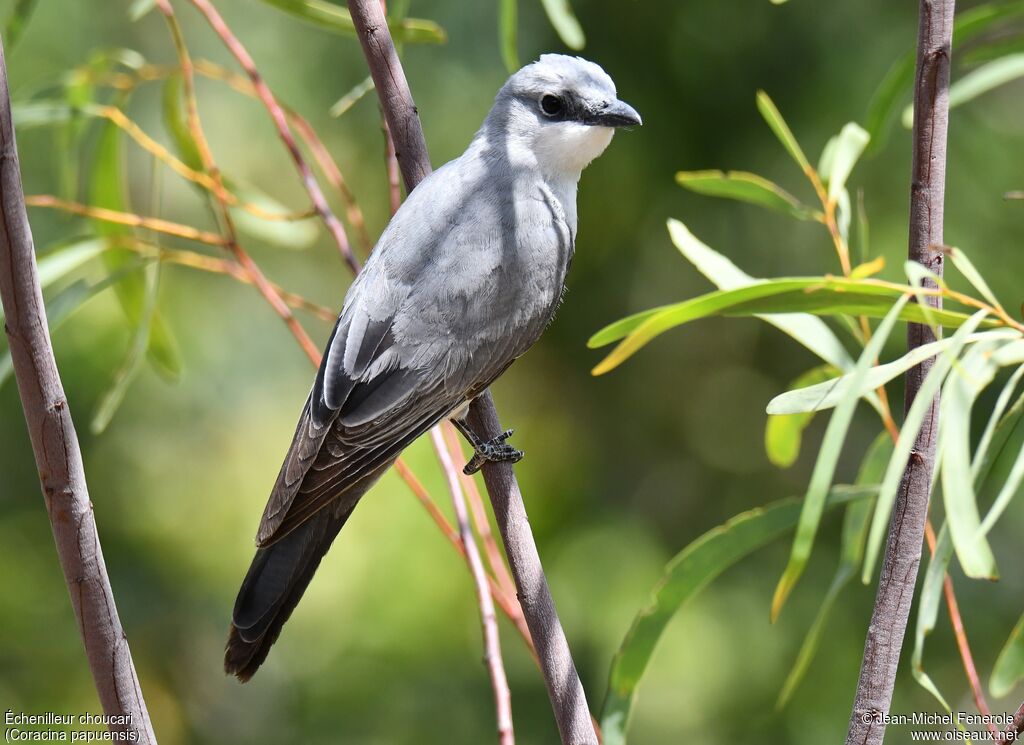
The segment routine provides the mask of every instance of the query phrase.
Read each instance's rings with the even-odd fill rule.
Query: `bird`
[[[244,683],[255,674],[305,591],[321,561],[361,498],[413,440],[448,417],[469,441],[475,452],[464,470],[470,474],[489,461],[517,462],[524,454],[508,443],[511,429],[485,441],[463,421],[469,404],[536,342],[551,321],[561,301],[575,246],[577,227],[576,191],[583,169],[608,147],[617,128],[641,126],[638,111],[618,98],[613,80],[599,65],[578,57],[548,53],[512,74],[498,92],[491,109],[464,153],[427,176],[410,194],[383,231],[366,264],[350,286],[258,528],[256,554],[238,592],[225,652],[224,669]]]

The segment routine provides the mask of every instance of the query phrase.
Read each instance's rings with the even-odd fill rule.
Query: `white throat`
[[[538,166],[547,179],[555,181],[569,180],[578,181],[582,170],[605,151],[612,139],[614,131],[611,127],[590,126],[574,122],[560,122],[540,127],[533,140],[532,149]]]

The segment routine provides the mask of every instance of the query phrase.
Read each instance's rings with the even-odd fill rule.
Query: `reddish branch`
[[[441,426],[431,429],[431,436],[447,479],[460,535],[474,582],[479,604],[485,644],[484,660],[490,675],[495,698],[499,739],[500,745],[513,745],[514,738],[511,708],[511,696],[503,665],[497,621],[487,576],[469,520],[468,512],[458,475],[458,470],[450,455]]]
[[[156,743],[125,633],[120,622],[102,554],[92,504],[89,497],[80,448],[52,350],[24,199],[13,127],[4,54],[0,44],[0,292],[15,375],[59,558],[104,714],[118,718],[109,729],[137,743]]]
[[[552,599],[512,466],[506,462],[484,465],[483,473],[518,591],[525,618],[535,644],[562,741],[576,745],[597,743],[598,739],[589,712],[585,695]],[[407,189],[411,191],[431,170],[426,143],[413,99],[378,0],[349,0],[348,6],[358,33],[394,143],[396,155]],[[492,399],[486,392],[470,406],[469,423],[483,437],[493,437],[502,431]]]
[[[858,685],[846,741],[848,745],[881,744],[885,731],[885,717],[888,713],[919,566],[929,501],[937,432],[939,398],[937,393],[916,439],[895,501],[874,608],[868,630]],[[913,156],[911,190],[909,257],[941,277],[943,266],[942,252],[934,248],[943,245],[943,220],[950,55],[955,0],[920,0],[917,60],[914,101]],[[905,407],[910,406],[935,360],[931,359],[908,371],[905,377]],[[908,346],[911,350],[935,340],[929,326],[910,323],[908,327]],[[933,294],[927,301],[937,308],[941,300]]]
[[[258,96],[270,114],[280,136],[300,173],[304,185],[313,203],[314,207],[332,235],[344,260],[354,272],[358,272],[359,266],[353,254],[344,228],[332,211],[309,166],[303,157],[295,140],[284,111],[256,68],[254,61],[246,49],[228,27],[219,13],[208,0],[191,0],[192,4],[205,16],[210,25],[242,67],[249,78]]]

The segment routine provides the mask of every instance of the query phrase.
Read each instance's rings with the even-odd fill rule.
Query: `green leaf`
[[[695,595],[725,570],[755,550],[769,543],[795,525],[800,512],[800,500],[788,499],[745,512],[704,534],[687,546],[668,563],[662,577],[653,589],[650,603],[639,611],[613,659],[601,720],[605,745],[623,745],[637,688],[663,632],[676,613]],[[829,496],[826,509],[866,498],[873,490],[860,487],[835,487]]]
[[[1024,53],[1018,53],[1001,58],[985,64],[968,73],[949,87],[949,108],[952,109],[974,99],[983,94],[1024,76]],[[902,120],[903,126],[909,129],[913,123],[913,107],[909,106],[904,109]]]
[[[262,0],[267,4],[324,30],[356,38],[356,29],[349,12],[345,9],[325,0]],[[433,21],[411,18],[405,18],[396,23],[389,20],[389,29],[396,43],[444,43],[448,40],[445,31]]]
[[[998,577],[994,556],[982,530],[973,483],[970,444],[971,409],[976,398],[992,380],[998,370],[996,358],[997,342],[984,342],[973,347],[950,373],[942,394],[938,448],[941,452],[941,477],[945,509],[955,550],[964,572],[968,577],[994,579]]]
[[[37,261],[38,275],[40,286],[44,289],[58,280],[77,269],[103,252],[108,245],[105,239],[91,237],[72,241],[59,244],[46,250],[39,255]]]
[[[368,76],[342,97],[333,105],[329,111],[329,115],[336,118],[341,116],[348,112],[353,106],[375,87],[371,76]]]
[[[564,44],[571,49],[578,51],[583,49],[585,45],[585,35],[567,0],[541,0],[544,9],[552,25]]]
[[[746,274],[725,256],[713,250],[698,239],[678,220],[670,219],[667,224],[672,241],[683,256],[689,261],[713,284],[720,289],[729,290],[747,286],[761,281]],[[787,334],[829,364],[844,371],[852,369],[854,362],[831,329],[820,318],[807,314],[765,314],[757,317]]]
[[[946,249],[945,253],[964,277],[992,306],[997,308],[1001,307],[997,298],[987,283],[964,252],[957,248],[951,247]]]
[[[866,129],[870,136],[870,149],[874,151],[880,148],[887,139],[888,126],[898,109],[900,101],[912,87],[915,70],[915,51],[910,49],[896,61],[877,88],[871,100],[866,117]],[[972,8],[960,14],[954,20],[953,45],[956,49],[969,40],[979,36],[1000,21],[1024,14],[1024,4],[1015,1],[990,3]]]
[[[131,21],[134,22],[139,20],[146,15],[156,7],[156,0],[133,0],[128,10],[128,14]]]
[[[1020,367],[1010,377],[996,401],[985,429],[972,459],[972,477],[977,488],[981,489],[990,474],[993,467],[1005,449],[1011,436],[1024,415],[1024,393],[1021,394],[1007,410],[1011,398],[1024,375],[1024,367]]]
[[[868,262],[870,243],[870,226],[866,209],[863,189],[858,189],[857,193],[856,210],[857,240],[856,244],[859,262],[862,264]]]
[[[756,99],[758,109],[764,119],[791,156],[796,162],[804,173],[811,174],[813,170],[802,149],[772,100],[765,91],[759,90]]]
[[[1012,631],[997,658],[989,684],[992,695],[998,698],[1007,695],[1024,676],[1024,617],[1023,615]]]
[[[846,182],[854,166],[868,145],[870,138],[869,134],[856,123],[850,122],[844,126],[836,140],[828,170],[821,173],[822,178],[828,183],[828,195],[830,200],[836,201],[845,188]]]
[[[317,223],[310,218],[299,220],[271,220],[252,213],[239,206],[229,208],[238,231],[274,246],[293,249],[304,249],[314,244],[319,234]],[[203,164],[198,145],[188,127],[181,97],[181,80],[177,77],[170,77],[163,86],[162,107],[165,126],[171,137],[180,160],[193,170],[203,171]],[[254,206],[267,213],[285,215],[289,213],[288,208],[259,189],[244,182],[236,181],[226,174],[222,174],[224,186],[244,204]],[[210,197],[209,191],[196,186],[204,197]]]
[[[93,297],[122,279],[138,267],[127,267],[120,272],[106,276],[101,280],[91,283],[83,279],[77,280],[46,301],[46,312],[48,327],[52,336],[66,321],[71,315]],[[13,364],[9,348],[0,357],[0,387],[2,387],[13,371]]]
[[[871,500],[859,500],[846,506],[842,530],[840,559],[834,576],[812,625],[809,629],[795,661],[776,702],[777,710],[785,707],[805,675],[818,649],[835,601],[855,575],[862,559],[868,521],[871,511]],[[872,485],[877,483],[891,454],[893,445],[888,433],[883,431],[869,448],[862,462],[856,483],[860,485]]]
[[[802,412],[789,414],[770,416],[767,421],[765,433],[765,445],[768,458],[774,465],[784,468],[791,466],[796,460],[799,454],[803,432],[813,419],[813,412]],[[790,388],[803,388],[835,378],[839,372],[830,365],[823,365],[810,369],[793,381]]]
[[[987,312],[979,311],[953,335],[950,345],[942,356],[937,359],[926,376],[905,417],[893,455],[890,460],[880,486],[867,545],[865,559],[862,570],[862,581],[865,585],[870,582],[886,531],[898,488],[918,434],[933,399],[973,331],[982,323]]]
[[[756,174],[738,171],[723,172],[716,170],[681,172],[676,173],[676,181],[680,186],[702,194],[733,199],[750,203],[778,211],[801,220],[816,220],[816,213],[776,184]]]
[[[934,682],[923,669],[923,651],[926,637],[934,630],[941,598],[946,571],[953,552],[947,524],[943,524],[937,539],[935,552],[929,561],[922,587],[915,630],[915,639],[911,671],[916,681],[931,694],[947,712],[952,710]]]
[[[771,608],[771,620],[776,620],[787,598],[806,567],[821,518],[825,502],[859,397],[856,393],[862,386],[872,362],[876,359],[909,298],[905,294],[892,306],[859,358],[852,374],[850,388],[838,404],[830,420],[821,445],[805,498],[789,561],[777,585]]]
[[[110,122],[104,127],[96,147],[90,187],[90,201],[94,206],[123,211],[127,211],[122,189],[120,130]],[[170,379],[177,379],[181,373],[181,363],[177,343],[159,311],[155,311],[148,343],[148,356],[159,372]],[[143,309],[145,293],[145,280],[136,272],[115,285],[117,297],[132,327],[138,326]],[[123,249],[110,249],[101,254],[109,272],[114,273],[126,265],[135,261],[135,252]],[[94,221],[94,230],[101,236],[115,240],[133,235],[130,229],[113,223]]]
[[[151,328],[157,301],[161,263],[155,260],[144,268],[144,286],[145,292],[142,311],[127,354],[116,374],[110,387],[101,397],[94,411],[90,424],[90,429],[94,435],[103,432],[122,403],[128,388],[141,369],[149,341]]]
[[[827,315],[845,314],[884,317],[897,299],[912,292],[912,288],[870,279],[857,280],[827,276],[804,278],[780,278],[762,281],[742,288],[713,292],[679,303],[632,316],[605,327],[588,341],[588,346],[597,347],[624,339],[592,372],[597,376],[615,368],[652,340],[666,331],[697,319],[714,316],[747,316],[768,313],[800,312]],[[920,323],[933,319],[948,327],[957,327],[969,318],[966,314],[942,309],[924,311],[918,302],[903,306],[900,319]],[[985,321],[986,326],[1000,326],[998,321],[990,319]]]
[[[65,100],[36,99],[25,102],[20,102],[12,104],[12,117],[15,127],[20,130],[38,127],[66,124],[74,118],[88,113],[70,105]]]
[[[795,414],[819,411],[834,407],[850,390],[852,375],[848,374],[840,377],[781,394],[770,401],[766,412],[771,415]],[[955,337],[951,337],[917,347],[894,361],[872,367],[857,395],[862,396],[882,386],[913,367],[953,346]],[[1021,333],[1008,329],[975,333],[966,338],[965,344],[993,339],[1019,339]]]
[[[14,47],[24,31],[39,0],[15,0],[13,8],[7,20],[3,40],[8,52]]]
[[[518,0],[499,0],[499,39],[502,58],[507,70],[511,73],[519,69],[520,65],[517,48],[518,18]]]

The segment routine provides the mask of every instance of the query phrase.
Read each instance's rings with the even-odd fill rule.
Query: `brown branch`
[[[322,219],[335,241],[343,259],[355,273],[360,268],[353,254],[343,226],[331,210],[323,193],[299,149],[284,112],[257,69],[254,61],[246,49],[228,27],[219,13],[208,0],[191,0],[192,4],[204,15],[211,27],[242,67],[249,78],[258,96],[268,111],[280,136],[300,173],[304,186],[312,201],[317,213]]]
[[[55,209],[86,217],[133,227],[143,228],[156,232],[202,243],[219,246],[225,245],[225,238],[220,235],[158,218],[147,217],[132,213],[123,212],[66,201],[51,195],[34,195],[26,198],[25,202],[29,206]]]
[[[503,664],[497,620],[484,566],[471,528],[467,509],[459,478],[459,470],[453,461],[447,447],[442,429],[450,424],[434,426],[431,431],[431,436],[447,481],[452,500],[459,532],[476,589],[484,635],[485,661],[490,676],[495,699],[499,740],[500,745],[514,745],[514,737],[511,707],[511,696]]]
[[[89,497],[80,448],[52,350],[24,197],[12,120],[4,52],[0,44],[0,295],[6,316],[6,328],[15,375],[59,559],[104,714],[118,718],[108,728],[134,742],[157,743],[154,734],[125,633],[121,625],[102,554],[92,503]]]
[[[1010,724],[1006,728],[1000,735],[996,742],[1005,743],[1016,743],[1024,732],[1024,703],[1022,703],[1015,713]]]
[[[882,740],[919,567],[930,494],[938,421],[939,396],[937,392],[914,445],[896,497],[874,608],[868,630],[858,684],[846,741],[847,745],[880,744]],[[944,256],[933,248],[942,245],[950,60],[955,0],[920,0],[913,140],[909,249],[908,256],[941,277]],[[905,374],[905,407],[910,407],[934,361],[929,359]],[[907,347],[912,350],[935,339],[928,325],[910,323],[908,327]],[[926,302],[938,308],[941,299],[933,297]]]
[[[509,560],[525,617],[535,644],[562,741],[576,745],[597,743],[598,739],[589,712],[585,695],[551,596],[512,466],[506,462],[484,465],[483,473]],[[407,81],[379,4],[377,0],[349,0],[348,6],[357,30],[395,146],[396,155],[408,191],[412,190],[431,170],[425,139]],[[490,393],[484,392],[470,406],[469,423],[482,437],[493,437],[502,431]]]

